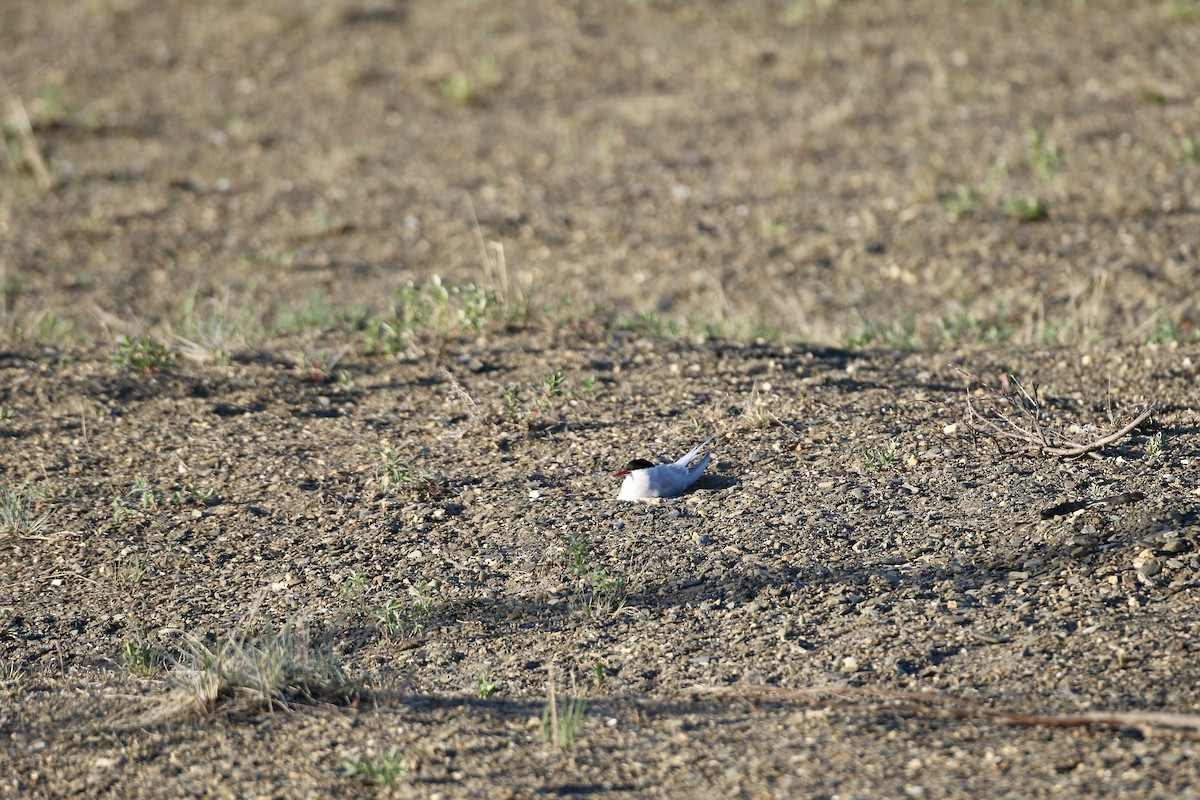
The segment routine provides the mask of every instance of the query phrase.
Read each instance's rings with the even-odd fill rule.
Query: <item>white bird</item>
[[[655,465],[646,459],[635,459],[613,475],[616,477],[625,476],[617,500],[633,501],[652,498],[673,497],[680,495],[700,477],[709,463],[712,453],[707,453],[692,464],[702,449],[716,437],[714,436],[702,442],[674,463]]]

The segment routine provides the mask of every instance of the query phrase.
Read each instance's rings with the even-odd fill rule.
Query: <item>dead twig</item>
[[[983,390],[995,406],[986,412],[978,410],[971,400],[972,388],[969,384],[965,393],[966,407],[966,421],[972,429],[983,433],[998,441],[1013,441],[1040,454],[1069,458],[1089,457],[1098,459],[1100,450],[1123,439],[1151,417],[1156,407],[1154,401],[1135,409],[1127,422],[1114,430],[1101,431],[1091,439],[1077,440],[1074,430],[1069,437],[1066,431],[1053,429],[1045,419],[1042,405],[1037,400],[1037,384],[1032,384],[1032,394],[1012,375],[1007,376],[1008,390],[1002,390],[988,386],[981,379],[957,367],[953,368]],[[1015,410],[1007,413],[1000,409],[1007,405]],[[1081,426],[1070,426],[1084,432]]]
[[[789,702],[802,701],[819,708],[834,710],[861,710],[896,713],[1046,728],[1099,727],[1135,729],[1146,735],[1165,735],[1200,741],[1200,714],[1129,711],[1106,711],[1061,715],[1050,715],[994,709],[966,699],[933,693],[848,686],[809,687],[800,689],[738,684],[730,687],[698,686],[691,688],[693,694],[751,702]]]

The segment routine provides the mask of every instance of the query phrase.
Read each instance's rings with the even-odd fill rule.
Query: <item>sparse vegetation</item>
[[[457,105],[463,106],[482,101],[483,97],[492,92],[500,85],[503,77],[494,56],[487,54],[480,57],[475,64],[473,72],[461,70],[454,72],[439,84],[439,88],[446,97]]]
[[[429,499],[437,497],[440,493],[439,483],[433,473],[427,470],[414,468],[409,464],[399,459],[393,448],[385,445],[379,452],[380,462],[377,473],[377,479],[381,489],[385,493],[400,490],[404,490]]]
[[[411,638],[419,635],[425,630],[426,622],[433,612],[434,598],[429,592],[428,582],[421,582],[408,587],[409,600],[405,602],[397,598],[389,598],[383,605],[369,609],[370,614],[375,620],[379,629],[387,635],[402,638]]]
[[[486,667],[477,675],[476,680],[475,694],[478,699],[486,699],[492,696],[498,688],[498,683],[493,676],[491,667]]]
[[[550,677],[547,681],[547,699],[542,713],[541,726],[543,741],[554,745],[561,749],[569,749],[577,740],[581,732],[588,701],[586,695],[579,693],[576,685],[575,672],[570,674],[570,693],[558,700],[555,677],[552,669]]]
[[[117,338],[117,348],[112,361],[117,364],[142,375],[151,375],[166,371],[174,361],[176,353],[151,336],[132,338],[122,335]]]
[[[864,446],[861,449],[864,465],[868,471],[876,471],[893,468],[899,464],[899,445],[893,439],[885,448],[875,448]]]
[[[122,646],[121,657],[122,665],[127,672],[135,676],[149,678],[158,676],[162,670],[162,665],[152,648],[147,644],[139,642],[128,641]]]
[[[0,487],[0,534],[22,537],[37,537],[45,531],[51,515],[50,510],[42,510],[43,499],[34,491],[30,489],[15,490],[5,487]]]
[[[578,606],[597,614],[613,614],[624,608],[627,599],[628,579],[625,575],[612,573],[592,555],[590,541],[580,536],[576,536],[568,543],[567,550],[570,560],[571,567],[580,584],[576,600]]]
[[[315,639],[305,625],[289,622],[277,628],[270,628],[253,637],[239,631],[215,642],[190,635],[185,637],[181,653],[167,679],[198,713],[210,713],[225,702],[259,709],[284,708],[293,702],[345,696],[348,683],[327,642]]]
[[[366,758],[357,755],[346,758],[343,763],[343,773],[345,777],[357,779],[366,784],[389,789],[406,779],[411,771],[411,767],[408,761],[399,757],[397,747],[387,751],[375,754]]]
[[[390,312],[383,317],[372,317],[366,321],[362,335],[365,352],[391,355],[420,353],[425,345],[431,344],[439,351],[450,338],[469,332],[478,332],[491,320],[501,316],[502,310],[494,295],[471,284],[460,286],[446,284],[435,274],[425,286],[418,286],[411,281],[394,296]]]

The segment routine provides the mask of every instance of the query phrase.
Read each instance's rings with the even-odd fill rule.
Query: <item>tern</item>
[[[701,476],[711,459],[711,452],[696,460],[701,450],[717,437],[713,436],[698,445],[674,463],[655,465],[646,459],[635,459],[613,475],[624,478],[617,500],[634,501],[653,498],[675,497],[681,494]]]

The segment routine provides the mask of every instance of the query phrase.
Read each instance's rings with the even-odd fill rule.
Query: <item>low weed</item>
[[[390,446],[384,445],[379,452],[380,462],[377,469],[377,480],[384,493],[402,489],[428,499],[436,498],[441,493],[437,479],[429,470],[415,469],[406,462],[401,460]]]
[[[121,662],[124,669],[130,674],[135,676],[149,678],[158,676],[162,670],[162,664],[150,646],[144,643],[139,643],[131,641],[126,641],[123,646],[121,652]]]
[[[900,463],[899,445],[894,441],[890,441],[886,448],[870,448],[864,445],[861,449],[865,468],[870,471],[877,471],[895,468]]]
[[[560,700],[557,696],[555,675],[551,672],[550,678],[547,682],[547,699],[543,709],[541,727],[543,741],[555,745],[561,749],[569,749],[579,737],[588,701],[586,695],[578,692],[574,671],[570,677],[570,693]]]
[[[37,537],[45,531],[51,516],[51,511],[41,509],[43,498],[36,492],[30,489],[14,490],[0,486],[0,534],[24,537]]]
[[[579,605],[597,614],[603,613],[614,614],[621,611],[627,601],[628,579],[624,574],[612,573],[591,555],[591,546],[588,540],[577,535],[568,544],[567,551],[571,561],[571,567],[581,584],[580,591],[576,598]]]
[[[435,599],[429,592],[428,582],[421,582],[408,587],[409,598],[406,602],[396,598],[390,598],[381,606],[371,608],[369,612],[376,622],[379,629],[388,635],[403,638],[410,638],[420,635],[425,629],[426,623],[433,611]]]
[[[369,354],[379,353],[391,355],[420,353],[423,343],[431,343],[440,351],[449,339],[470,332],[478,332],[490,321],[501,316],[504,311],[494,294],[470,284],[458,286],[443,283],[435,274],[425,286],[418,286],[411,281],[395,295],[389,313],[383,316],[369,318],[364,325],[362,336],[364,350]]]
[[[486,699],[492,696],[498,688],[498,682],[494,679],[491,667],[487,667],[476,676],[476,685],[475,694],[478,699]]]
[[[386,788],[392,788],[398,783],[406,779],[411,771],[411,766],[407,760],[399,757],[397,747],[366,758],[357,755],[346,758],[343,762],[343,773],[345,777],[357,779],[366,784]]]
[[[151,336],[132,338],[122,335],[117,338],[117,348],[113,358],[114,363],[142,375],[151,375],[167,371],[175,359],[176,353]]]
[[[439,84],[439,88],[445,97],[457,105],[464,106],[480,102],[484,96],[495,90],[502,82],[502,76],[494,56],[488,54],[479,58],[471,72],[460,70],[453,73]]]
[[[292,701],[308,701],[347,694],[347,681],[327,641],[314,639],[306,626],[289,621],[277,628],[270,628],[253,637],[243,632],[236,632],[215,642],[187,634],[180,656],[168,676],[168,681],[201,713],[209,713],[224,703],[242,704],[261,709],[286,708]]]

